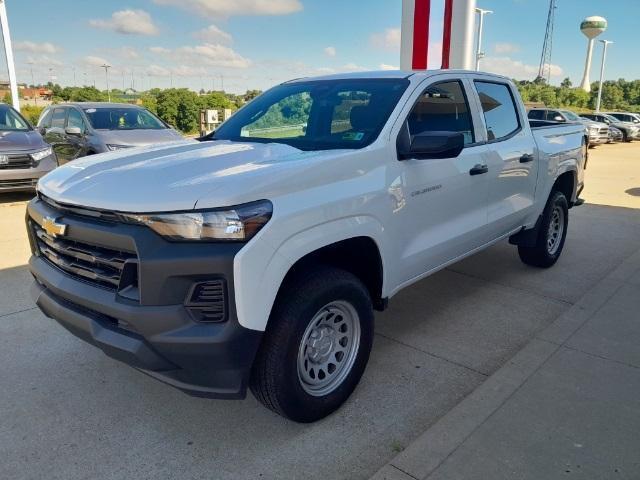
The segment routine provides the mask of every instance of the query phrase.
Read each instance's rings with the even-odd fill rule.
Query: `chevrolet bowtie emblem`
[[[67,225],[57,222],[55,218],[49,217],[43,217],[42,227],[46,233],[54,237],[61,236],[65,235]]]

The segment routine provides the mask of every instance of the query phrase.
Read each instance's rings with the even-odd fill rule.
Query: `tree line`
[[[235,110],[261,93],[259,90],[248,90],[245,94],[237,95],[220,91],[206,91],[202,90],[198,93],[186,88],[178,88],[162,89],[156,88],[137,94],[126,94],[123,90],[113,89],[109,91],[112,102],[139,102],[144,107],[156,114],[164,121],[186,134],[195,133],[199,131],[200,110],[205,109],[228,109]],[[92,86],[74,87],[63,87],[57,84],[50,83],[45,87],[51,90],[53,103],[68,102],[107,102],[109,97],[108,93]],[[44,107],[29,105],[24,105],[20,108],[24,116],[33,124],[37,123],[39,117]],[[11,97],[8,93],[3,100],[7,103],[11,103]]]
[[[539,78],[533,81],[522,81],[514,80],[525,103],[531,102],[542,103],[549,107],[560,108],[569,108],[579,111],[591,110],[595,109],[598,94],[599,82],[592,83],[590,93],[578,88],[574,88],[569,78],[565,78],[559,86],[550,85],[543,79]],[[623,79],[603,82],[603,87],[601,105],[601,110],[614,110],[640,112],[640,80],[627,81]]]
[[[126,102],[139,101],[143,106],[159,116],[164,121],[186,134],[194,133],[199,130],[200,109],[228,109],[235,110],[261,93],[259,90],[248,90],[245,94],[237,95],[220,91],[204,91],[196,92],[185,88],[155,89],[129,96],[122,90],[114,89],[110,91],[112,102]],[[525,103],[542,103],[548,107],[567,108],[582,112],[595,109],[599,82],[594,82],[590,93],[578,88],[574,88],[569,78],[564,79],[560,86],[549,85],[544,79],[539,78],[533,81],[514,80]],[[604,81],[603,86],[601,109],[640,112],[640,80],[629,81],[621,79],[613,81]],[[108,101],[108,93],[92,86],[76,87],[63,87],[57,84],[49,83],[46,87],[52,91],[52,99],[54,103],[65,102]],[[25,104],[20,110],[31,123],[35,124],[43,108]],[[11,103],[11,97],[8,93],[3,100],[7,103]],[[308,108],[302,101],[302,106],[292,105],[292,109],[297,108]]]

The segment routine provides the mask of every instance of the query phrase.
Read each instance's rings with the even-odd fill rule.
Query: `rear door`
[[[394,211],[392,232],[398,248],[399,268],[393,269],[399,273],[398,284],[407,282],[447,263],[481,246],[486,240],[488,176],[484,170],[486,147],[476,136],[475,126],[477,122],[474,111],[470,106],[466,83],[462,77],[451,74],[444,74],[424,80],[410,101],[401,118],[403,128],[408,128],[410,136],[430,131],[450,131],[464,133],[465,147],[458,157],[438,159],[407,159],[397,162],[398,174],[389,187],[389,192],[396,200],[396,207]]]
[[[487,162],[489,168],[488,218],[489,229],[498,237],[522,226],[533,207],[538,173],[538,163],[536,146],[525,116],[524,110],[517,94],[509,83],[493,80],[476,79],[473,83],[481,108],[488,149]]]

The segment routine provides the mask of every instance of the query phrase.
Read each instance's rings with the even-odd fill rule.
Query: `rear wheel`
[[[566,198],[563,193],[556,191],[551,194],[544,211],[542,219],[538,231],[535,245],[531,247],[523,246],[518,246],[518,252],[521,259],[525,264],[543,268],[548,268],[555,264],[562,252],[566,238],[568,223],[568,203]]]
[[[327,416],[341,406],[356,387],[366,367],[373,340],[373,312],[369,293],[360,280],[351,273],[334,268],[321,266],[309,272],[297,275],[283,286],[269,321],[269,325],[252,370],[250,387],[255,397],[268,408],[279,414],[298,422],[312,422]]]

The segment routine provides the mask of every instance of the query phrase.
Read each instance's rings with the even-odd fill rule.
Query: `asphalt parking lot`
[[[30,479],[131,478],[186,478],[245,479],[249,478],[360,479],[369,477],[426,429],[463,400],[541,331],[580,300],[586,291],[638,250],[640,234],[640,143],[601,146],[591,151],[584,205],[571,211],[569,232],[563,256],[552,270],[535,270],[520,263],[515,248],[503,242],[441,272],[398,294],[386,312],[377,315],[377,333],[371,360],[362,382],[346,406],[330,417],[313,425],[296,425],[264,409],[250,395],[245,401],[214,401],[188,397],[104,356],[100,351],[80,341],[38,312],[29,298],[28,247],[23,222],[26,195],[6,195],[0,199],[0,356],[2,383],[0,403],[0,478]]]

